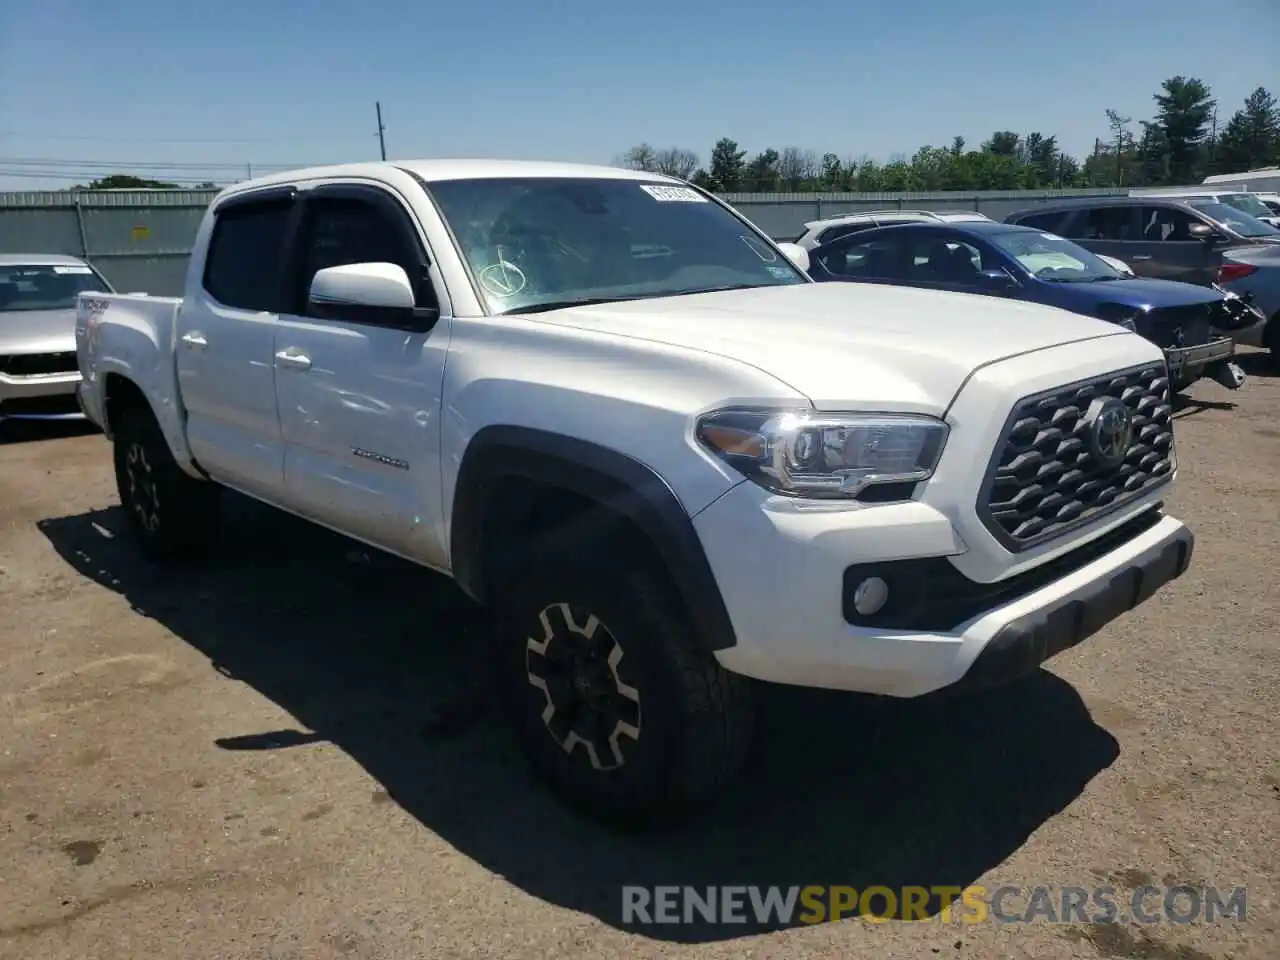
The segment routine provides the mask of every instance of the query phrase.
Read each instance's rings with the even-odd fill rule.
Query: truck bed
[[[190,470],[191,459],[182,428],[183,413],[177,384],[175,355],[178,315],[184,299],[180,297],[163,297],[135,294],[93,294],[80,294],[76,308],[76,344],[78,364],[83,378],[80,387],[80,404],[86,416],[111,436],[111,427],[106,414],[106,403],[112,374],[118,374],[133,382],[149,401],[178,462]]]

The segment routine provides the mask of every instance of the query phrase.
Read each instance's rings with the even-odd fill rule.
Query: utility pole
[[[246,162],[247,179],[252,179],[252,166],[251,162]]]
[[[386,159],[386,154],[384,134],[385,128],[382,121],[380,102],[375,102],[376,109],[381,158],[384,162]]]

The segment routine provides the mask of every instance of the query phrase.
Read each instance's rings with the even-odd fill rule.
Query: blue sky
[[[1063,0],[1051,4],[1016,0],[913,0],[903,3],[810,0],[806,3],[561,0],[498,0],[469,4],[386,0],[191,4],[154,0],[34,0],[4,4],[0,17],[0,190],[68,185],[66,177],[98,171],[84,164],[175,164],[159,176],[228,180],[248,169],[377,158],[374,101],[382,101],[389,156],[490,156],[608,162],[638,141],[689,147],[705,160],[715,139],[729,135],[750,151],[788,146],[882,159],[962,135],[975,147],[995,129],[1038,130],[1080,155],[1106,134],[1105,107],[1137,119],[1150,117],[1159,81],[1179,73],[1205,79],[1218,98],[1221,124],[1260,83],[1280,95],[1280,0],[1232,0],[1220,6],[1200,0]]]

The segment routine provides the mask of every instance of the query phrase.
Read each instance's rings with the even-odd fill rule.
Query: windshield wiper
[[[567,299],[543,302],[520,306],[499,312],[497,316],[532,314],[576,307],[596,305],[636,300],[641,299],[647,299],[649,295],[629,296],[599,297]]]

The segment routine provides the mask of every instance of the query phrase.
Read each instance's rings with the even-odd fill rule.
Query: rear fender
[[[176,313],[176,305],[168,323],[143,322],[142,318],[132,318],[122,304],[111,304],[118,309],[108,310],[109,318],[95,326],[89,374],[83,387],[90,396],[87,405],[97,409],[101,416],[100,426],[109,438],[113,436],[110,412],[131,384],[145,401],[167,442],[176,462],[183,471],[194,477],[203,477],[194,460],[185,435],[185,411],[181,404],[176,374],[173,317]]]

